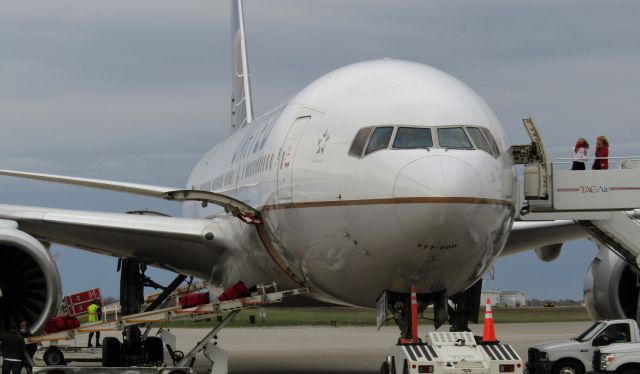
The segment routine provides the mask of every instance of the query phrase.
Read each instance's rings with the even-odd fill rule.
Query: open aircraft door
[[[278,171],[278,197],[279,203],[286,203],[292,201],[292,189],[293,171],[295,156],[297,149],[307,124],[311,118],[310,116],[304,116],[296,119],[292,125],[288,133],[283,146]]]

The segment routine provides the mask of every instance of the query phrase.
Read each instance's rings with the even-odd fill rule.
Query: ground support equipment
[[[75,339],[77,335],[99,331],[123,331],[128,327],[154,323],[187,320],[196,321],[211,320],[220,315],[227,315],[211,331],[211,332],[188,353],[184,355],[175,355],[175,338],[169,333],[160,329],[159,334],[163,338],[158,338],[166,348],[167,345],[175,366],[162,368],[158,367],[127,367],[126,371],[119,364],[111,367],[99,367],[97,372],[169,373],[168,369],[172,368],[176,373],[189,373],[194,362],[196,355],[201,351],[212,363],[211,374],[227,373],[227,363],[226,354],[216,343],[211,341],[241,310],[281,302],[284,298],[307,293],[308,289],[304,288],[282,291],[278,291],[276,283],[263,285],[258,285],[257,292],[251,296],[232,300],[218,301],[184,309],[179,306],[171,307],[124,316],[114,321],[88,323],[82,324],[79,328],[38,336],[34,336],[27,339],[32,343],[41,343],[48,342],[53,345],[49,349],[57,349],[60,353],[60,365],[65,365],[64,350],[73,348],[64,348],[55,346],[58,342]],[[91,372],[88,367],[50,366],[37,368],[39,373],[64,373]],[[78,352],[84,352],[87,348],[78,348]],[[108,349],[105,344],[102,349]],[[86,371],[72,371],[77,369]]]
[[[490,374],[523,374],[523,361],[510,345],[496,343],[478,343],[471,332],[430,332],[426,343],[404,344],[399,344],[393,347],[387,359],[383,362],[380,370],[380,374],[408,374],[419,373],[442,374],[449,373]]]

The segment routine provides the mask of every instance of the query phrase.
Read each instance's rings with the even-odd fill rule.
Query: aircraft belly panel
[[[504,245],[506,239],[501,233],[505,226],[510,225],[512,208],[506,206],[490,204],[431,204],[427,203],[407,204],[402,209],[431,212],[430,216],[414,218],[422,225],[424,234],[419,241],[407,232],[396,216],[395,210],[399,208],[387,199],[381,199],[378,203],[345,205],[327,202],[325,207],[318,203],[314,205],[302,203],[284,208],[269,207],[266,214],[267,229],[276,239],[279,253],[284,263],[296,274],[301,273],[307,283],[319,291],[336,299],[360,306],[374,307],[376,298],[383,289],[406,291],[412,282],[416,283],[419,292],[434,292],[446,289],[450,295],[462,290],[474,283],[492,263]]]

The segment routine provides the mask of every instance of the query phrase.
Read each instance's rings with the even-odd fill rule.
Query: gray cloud
[[[159,184],[182,186],[197,159],[229,133],[230,56],[228,2],[197,0],[178,2],[166,0],[110,1],[53,0],[45,2],[10,2],[2,5],[0,23],[0,167]],[[250,60],[256,112],[262,113],[283,101],[320,76],[349,63],[385,57],[413,60],[442,69],[471,86],[495,109],[513,143],[529,142],[520,123],[522,116],[534,115],[553,158],[565,156],[578,135],[591,139],[603,132],[611,139],[613,155],[637,153],[640,92],[639,8],[636,2],[556,1],[519,2],[494,0],[484,2],[359,0],[355,1],[247,0],[245,4]],[[114,211],[149,208],[180,215],[179,205],[137,197],[1,178],[2,203]],[[570,245],[556,264],[541,264],[529,254],[502,260],[497,265],[495,288],[522,288],[532,296],[545,297],[550,287],[536,278],[536,272],[558,272],[556,296],[578,298],[585,266],[593,254],[591,243],[583,241]],[[73,250],[56,248],[64,253],[60,261],[66,293],[82,289],[91,275],[110,294],[117,293],[113,260]]]

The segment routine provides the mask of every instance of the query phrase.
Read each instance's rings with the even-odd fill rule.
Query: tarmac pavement
[[[223,330],[219,335],[219,345],[229,353],[229,364],[230,372],[236,374],[262,373],[267,374],[273,373],[298,374],[379,373],[379,369],[390,348],[397,340],[399,331],[396,327],[387,326],[378,332],[375,327],[368,327],[294,327],[272,328],[233,328]],[[498,339],[513,346],[525,362],[527,358],[527,349],[533,344],[544,341],[566,339],[576,336],[588,327],[592,322],[567,323],[496,324],[496,334]],[[178,349],[188,351],[187,342],[194,344],[206,334],[207,330],[195,329],[175,329],[171,331],[178,337]],[[194,369],[199,373],[207,373],[208,361],[204,356],[199,356]],[[482,325],[471,327],[476,335],[482,335]],[[434,329],[421,326],[420,335],[423,336]]]
[[[391,346],[397,341],[399,330],[394,326],[385,326],[379,332],[374,326],[356,327],[323,327],[226,328],[218,336],[218,345],[228,352],[230,373],[237,374],[342,374],[373,374],[377,373]],[[527,358],[527,349],[533,344],[544,341],[566,339],[576,336],[587,328],[592,322],[496,324],[496,336],[501,341],[512,345],[525,362]],[[181,328],[170,330],[177,338],[177,349],[186,353],[207,334],[209,330],[197,328],[190,329]],[[194,368],[197,373],[206,373],[211,364],[201,353],[197,358]],[[74,344],[86,347],[87,335],[78,337]],[[433,331],[432,327],[420,326],[420,335],[424,337],[428,331]],[[471,328],[476,335],[482,335],[482,324]],[[102,336],[121,336],[119,332],[102,333]]]

